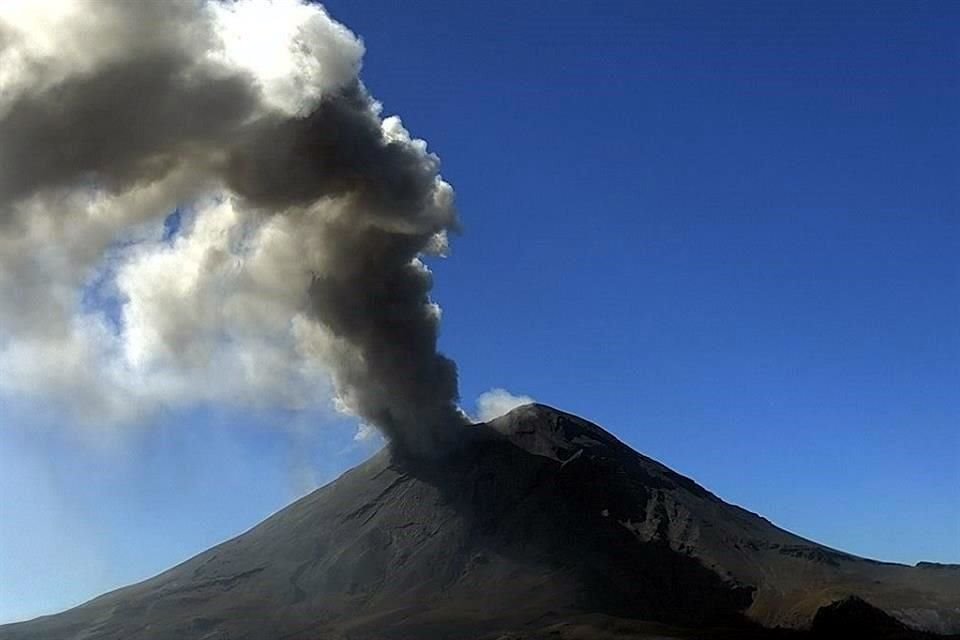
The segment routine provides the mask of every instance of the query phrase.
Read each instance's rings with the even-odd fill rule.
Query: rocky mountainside
[[[463,639],[688,637],[688,629],[734,630],[734,637],[797,636],[807,633],[764,629],[844,629],[866,620],[877,633],[906,638],[920,629],[938,633],[960,633],[960,567],[933,564],[914,567],[871,561],[828,548],[782,530],[759,516],[725,502],[687,478],[634,451],[594,424],[542,405],[527,405],[487,424],[470,427],[469,444],[433,463],[403,461],[386,450],[246,532],[146,581],[107,594],[64,613],[0,627],[0,640],[189,639]]]

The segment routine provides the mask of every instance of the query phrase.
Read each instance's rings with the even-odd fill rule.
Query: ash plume
[[[295,0],[126,2],[122,0],[14,0],[0,4],[0,298],[0,367],[4,392],[51,394],[88,421],[131,421],[171,403],[220,402],[300,408],[333,394],[339,408],[381,428],[397,448],[427,456],[450,443],[466,420],[459,408],[455,364],[437,352],[439,308],[429,300],[432,278],[421,257],[445,254],[447,233],[457,229],[452,188],[439,176],[439,161],[394,118],[381,118],[380,107],[359,80],[363,43],[318,6]]]

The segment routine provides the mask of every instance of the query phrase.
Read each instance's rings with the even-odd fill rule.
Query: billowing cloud
[[[505,414],[520,406],[534,402],[534,398],[524,395],[515,395],[502,388],[494,388],[481,394],[476,400],[477,418],[480,422],[486,422]]]
[[[387,118],[359,80],[363,43],[319,6],[298,0],[128,2],[124,0],[9,0],[0,5],[0,349],[0,390],[49,397],[88,422],[117,424],[138,420],[163,406],[211,402],[286,408],[317,407],[330,402],[378,427],[400,448],[425,455],[450,442],[465,419],[458,408],[455,365],[436,351],[439,310],[429,298],[432,276],[421,258],[445,252],[447,233],[458,229],[451,187],[439,176],[439,160],[394,117]]]

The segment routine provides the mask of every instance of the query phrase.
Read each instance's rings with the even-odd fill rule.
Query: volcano
[[[636,452],[593,423],[535,403],[487,423],[466,428],[468,443],[437,461],[408,460],[387,449],[247,531],[149,580],[111,592],[63,613],[0,627],[1,640],[112,639],[285,640],[459,639],[709,637],[789,637],[869,630],[872,637],[924,637],[929,633],[960,633],[960,566],[924,563],[914,566],[878,562],[831,549],[778,528],[763,517],[727,503],[689,479]]]

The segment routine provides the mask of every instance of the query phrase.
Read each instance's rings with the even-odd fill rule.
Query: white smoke
[[[536,402],[532,397],[524,395],[515,395],[502,388],[494,388],[481,394],[477,399],[476,404],[478,421],[486,422],[503,415],[520,406]]]
[[[0,392],[47,397],[91,424],[121,424],[142,419],[161,407],[215,402],[243,406],[308,408],[327,405],[331,398],[408,449],[426,451],[446,438],[444,429],[459,422],[454,364],[436,352],[438,309],[429,299],[430,275],[419,256],[445,252],[447,232],[456,228],[452,188],[438,176],[439,161],[394,118],[380,119],[380,108],[358,80],[364,45],[319,6],[296,0],[130,2],[123,0],[4,0],[0,12]]]

